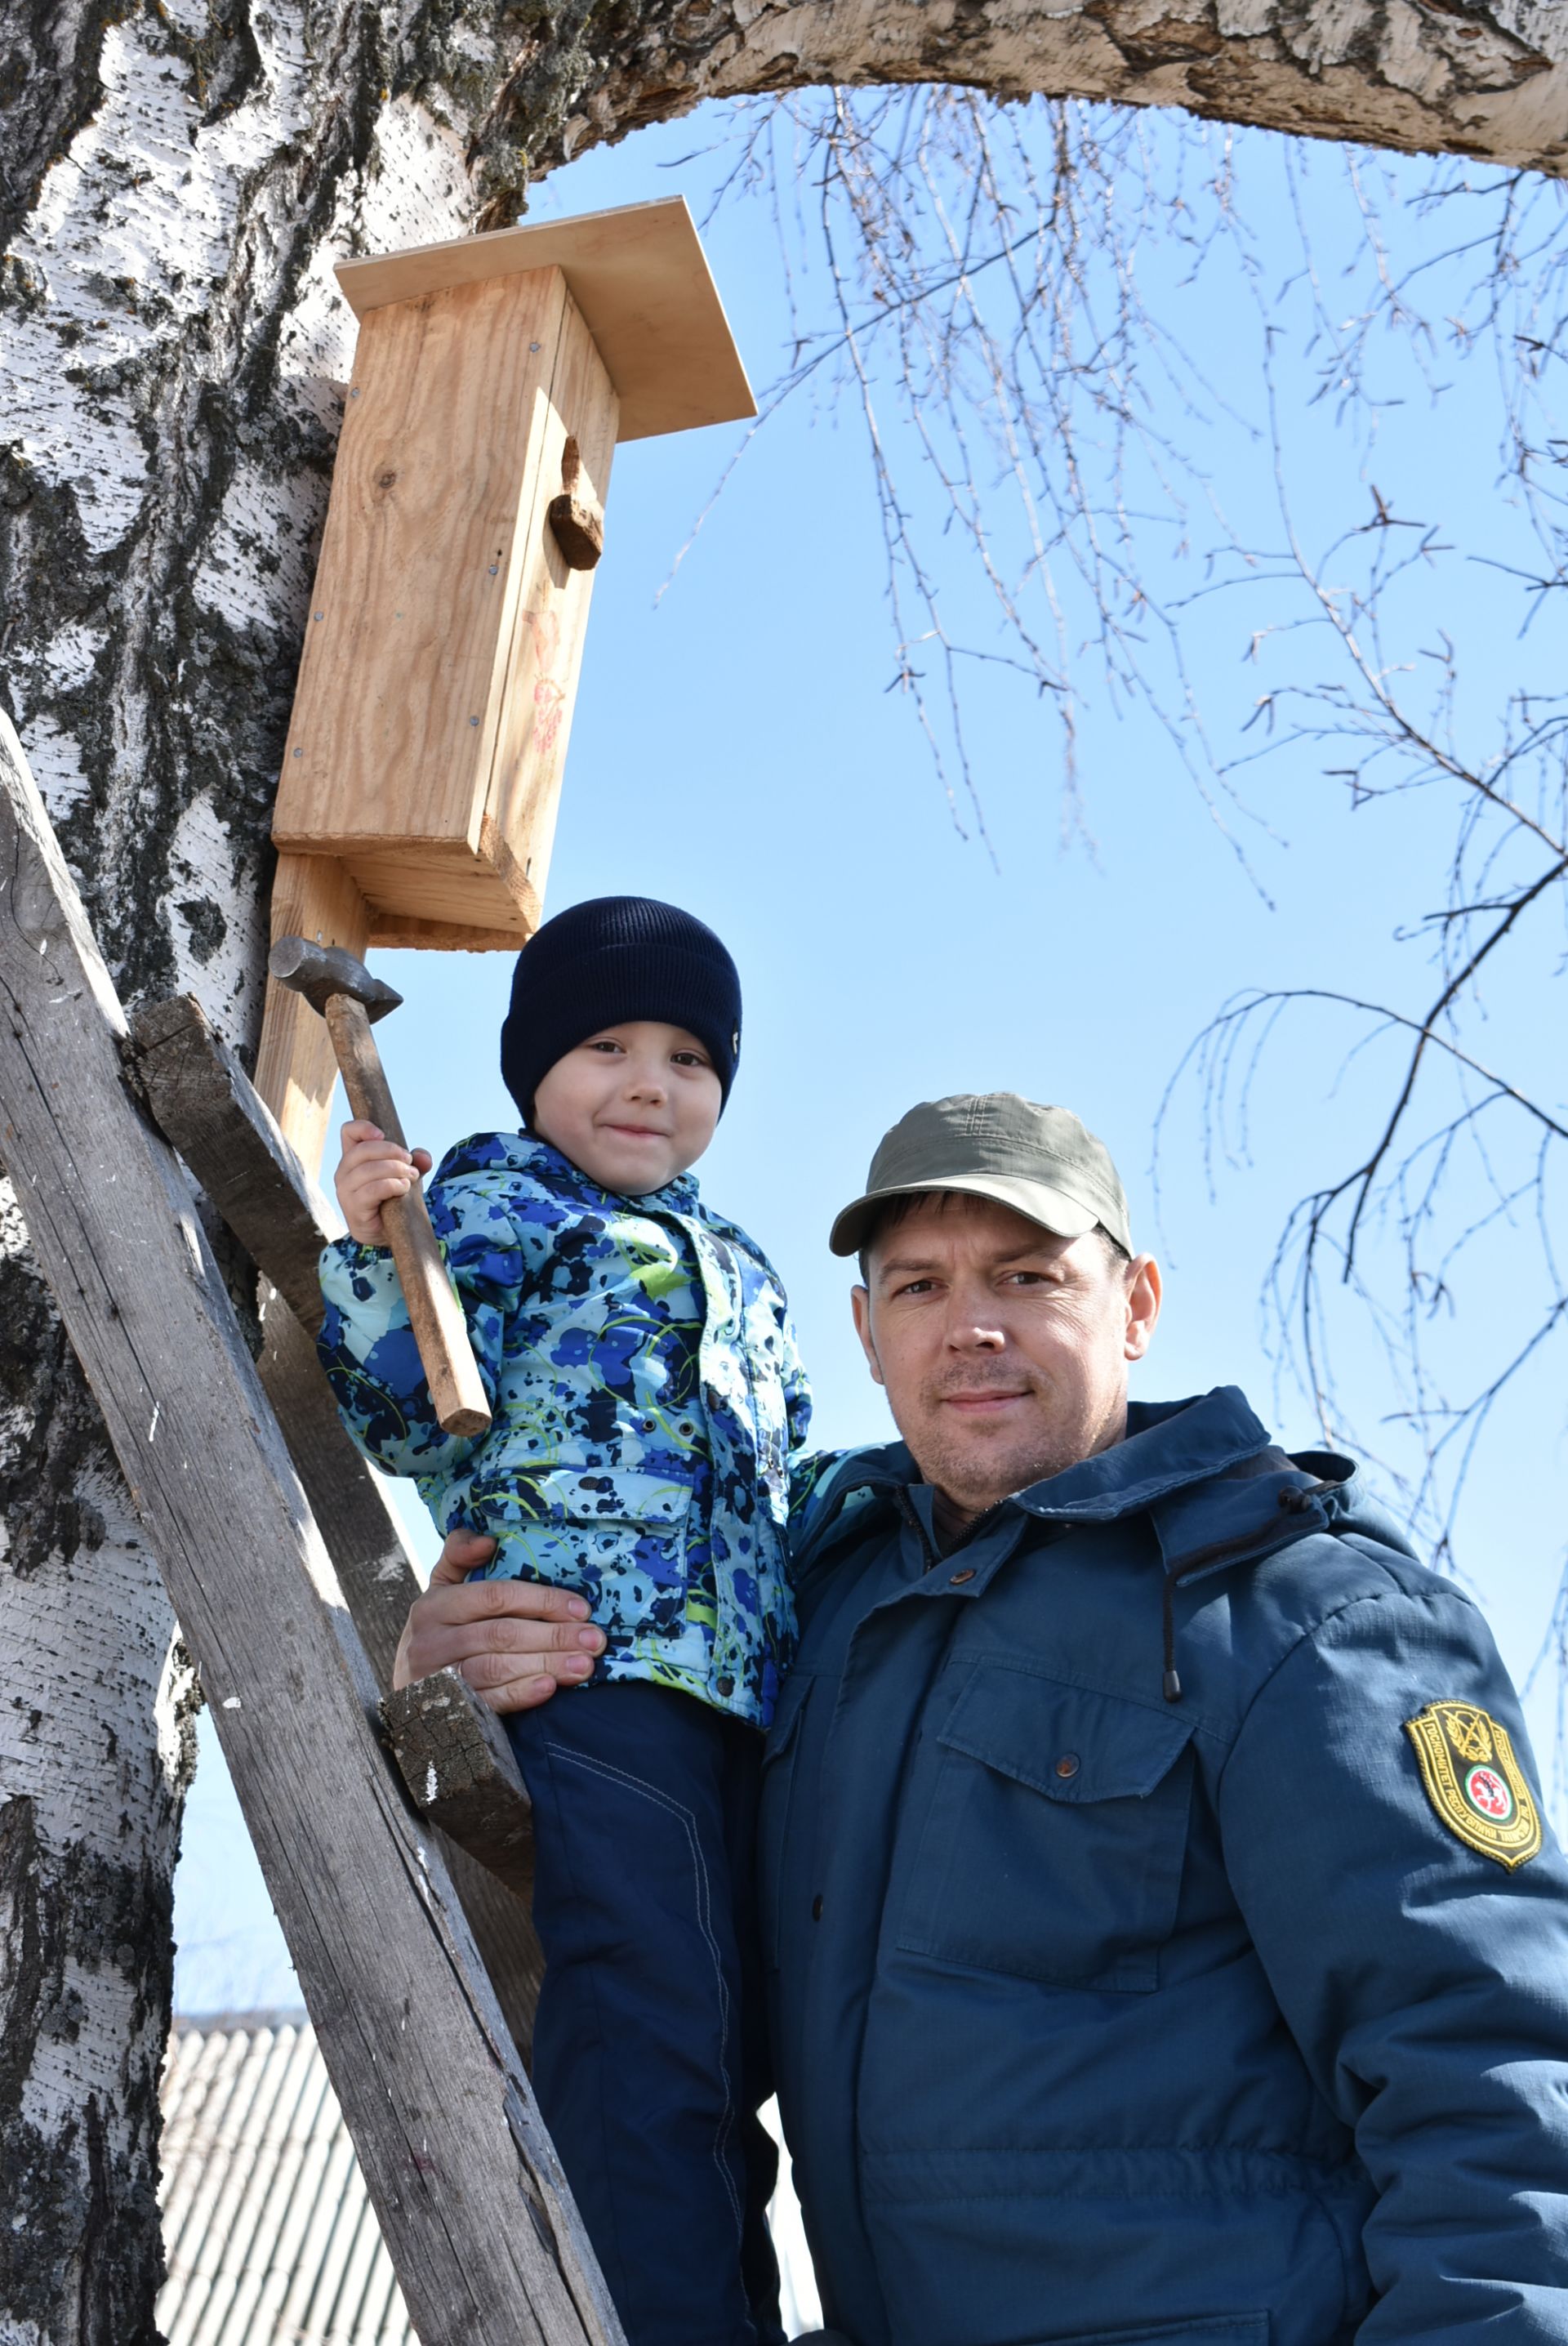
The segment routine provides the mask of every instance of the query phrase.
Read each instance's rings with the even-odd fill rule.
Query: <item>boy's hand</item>
[[[382,1204],[404,1195],[433,1165],[432,1156],[424,1149],[407,1150],[388,1140],[376,1126],[357,1119],[341,1127],[342,1156],[334,1178],[337,1198],[351,1236],[361,1244],[381,1247],[389,1243],[381,1215]]]
[[[554,1695],[558,1684],[578,1684],[588,1677],[606,1643],[604,1633],[590,1625],[588,1603],[582,1596],[554,1586],[514,1580],[468,1582],[466,1576],[495,1552],[494,1539],[455,1531],[445,1541],[428,1591],[412,1606],[394,1663],[393,1686],[399,1688],[442,1668],[455,1666],[491,1708],[501,1714],[535,1707]]]

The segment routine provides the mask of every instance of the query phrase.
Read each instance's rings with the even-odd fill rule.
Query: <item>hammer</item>
[[[383,1201],[381,1211],[438,1422],[450,1435],[471,1436],[485,1432],[492,1421],[461,1306],[455,1295],[418,1184],[399,1198]],[[299,994],[325,1018],[353,1115],[376,1125],[387,1139],[407,1148],[371,1025],[400,1005],[403,998],[345,950],[288,935],[273,944],[268,964],[272,978]]]

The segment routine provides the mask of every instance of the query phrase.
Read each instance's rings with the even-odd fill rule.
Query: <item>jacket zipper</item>
[[[935,1552],[909,1495],[907,1486],[900,1484],[895,1487],[895,1505],[907,1525],[913,1528],[924,1558],[923,1571],[929,1573],[940,1560]]]
[[[981,1534],[993,1520],[1001,1515],[1007,1501],[997,1502],[975,1517],[940,1555],[934,1550],[910,1497],[908,1485],[900,1484],[895,1487],[895,1502],[905,1521],[914,1529],[925,1559],[924,1570],[930,1572],[940,1562],[947,1561]]]

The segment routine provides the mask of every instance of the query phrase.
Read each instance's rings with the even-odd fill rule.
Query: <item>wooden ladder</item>
[[[0,1157],[14,1181],[33,1249],[95,1395],[200,1678],[247,1822],[415,2328],[426,2346],[625,2346],[621,2328],[533,2097],[524,2065],[541,1967],[526,1905],[531,1855],[526,1797],[501,1726],[454,1671],[391,1696],[391,1662],[417,1580],[376,1477],[346,1437],[314,1354],[322,1218],[311,1182],[239,1067],[190,999],[156,1005],[127,1025],[13,729],[0,713]],[[253,1362],[202,1229],[192,1178],[262,1273],[262,1352]]]

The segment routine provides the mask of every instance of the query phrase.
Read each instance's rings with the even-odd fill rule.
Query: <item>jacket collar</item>
[[[1268,1445],[1268,1435],[1237,1387],[1227,1385],[1196,1399],[1164,1403],[1129,1403],[1127,1434],[1121,1443],[1013,1495],[1006,1503],[1054,1520],[1105,1520],[1141,1509],[1174,1489],[1207,1479]],[[860,1486],[891,1489],[921,1484],[921,1477],[905,1443],[896,1443],[851,1452],[835,1469],[831,1478],[833,1497]]]
[[[1221,1386],[1200,1397],[1167,1403],[1129,1403],[1127,1433],[1122,1442],[1018,1494],[1016,1504],[1040,1518],[1056,1521],[1108,1521],[1148,1508],[1176,1491],[1206,1482],[1268,1446],[1269,1436],[1237,1386]]]
[[[455,1146],[441,1168],[443,1175],[492,1168],[499,1165],[527,1174],[552,1194],[570,1202],[607,1215],[629,1210],[689,1216],[701,1212],[697,1178],[689,1172],[680,1174],[658,1190],[632,1196],[604,1189],[553,1145],[526,1133],[480,1134]]]
[[[1130,1403],[1127,1435],[1121,1443],[1019,1493],[1001,1504],[1054,1524],[1105,1523],[1145,1511],[1152,1520],[1166,1572],[1219,1569],[1320,1528],[1359,1509],[1359,1478],[1349,1461],[1333,1454],[1309,1453],[1295,1462],[1276,1447],[1237,1386],[1221,1386],[1204,1395],[1171,1402]],[[835,1529],[859,1528],[864,1516],[845,1505],[852,1494],[887,1494],[921,1484],[913,1458],[902,1442],[852,1453],[832,1470],[821,1487],[819,1527],[805,1551],[812,1555],[831,1540]]]
[[[1330,1453],[1308,1453],[1293,1459],[1274,1446],[1237,1387],[1222,1387],[1186,1402],[1131,1405],[1126,1436],[1121,1443],[1000,1503],[986,1524],[1013,1524],[1013,1537],[987,1543],[993,1552],[921,1586],[922,1595],[981,1596],[1015,1544],[1020,1515],[1067,1527],[1079,1523],[1106,1523],[1135,1514],[1147,1515],[1159,1545],[1165,1701],[1180,1702],[1183,1691],[1177,1659],[1176,1596],[1185,1584],[1237,1567],[1251,1566],[1312,1533],[1329,1528],[1367,1533],[1410,1554],[1404,1536],[1359,1489],[1360,1478],[1349,1461]],[[907,1448],[898,1444],[848,1458],[824,1484],[825,1515],[799,1561],[818,1567],[839,1538],[852,1536],[865,1519],[853,1498],[891,1494],[920,1480]],[[929,1495],[921,1520],[930,1529]]]

